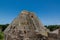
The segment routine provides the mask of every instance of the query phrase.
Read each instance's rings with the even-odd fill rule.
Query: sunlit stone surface
[[[48,31],[49,33],[48,29],[45,28],[39,20],[37,16],[32,12],[24,11],[23,11],[19,14],[21,15],[17,15],[19,16],[15,18],[12,22],[6,29],[4,32],[5,36],[5,40],[48,40]]]

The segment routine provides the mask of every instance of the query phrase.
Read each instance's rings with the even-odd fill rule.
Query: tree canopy
[[[45,25],[45,27],[51,31],[53,31],[59,28],[60,28],[60,25],[47,25],[49,26]]]

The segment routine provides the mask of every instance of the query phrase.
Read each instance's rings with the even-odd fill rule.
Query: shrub
[[[3,40],[4,39],[4,35],[3,32],[0,32],[0,40]]]

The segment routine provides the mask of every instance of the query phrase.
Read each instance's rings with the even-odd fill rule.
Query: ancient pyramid
[[[19,16],[15,18],[12,22],[6,29],[4,32],[5,36],[5,40],[40,40],[41,39],[40,36],[42,35],[46,37],[48,36],[47,32],[48,34],[48,31],[42,24],[37,17],[38,16],[35,16],[33,12],[23,11],[22,11]]]

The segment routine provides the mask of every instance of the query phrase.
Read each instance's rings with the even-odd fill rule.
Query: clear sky
[[[58,0],[0,0],[0,24],[4,24],[11,23],[14,18],[18,16],[18,15],[22,10],[26,10],[31,11],[36,13],[36,14],[42,22],[44,25],[51,25],[55,24],[53,25],[58,24],[59,26],[60,22],[60,1]]]

